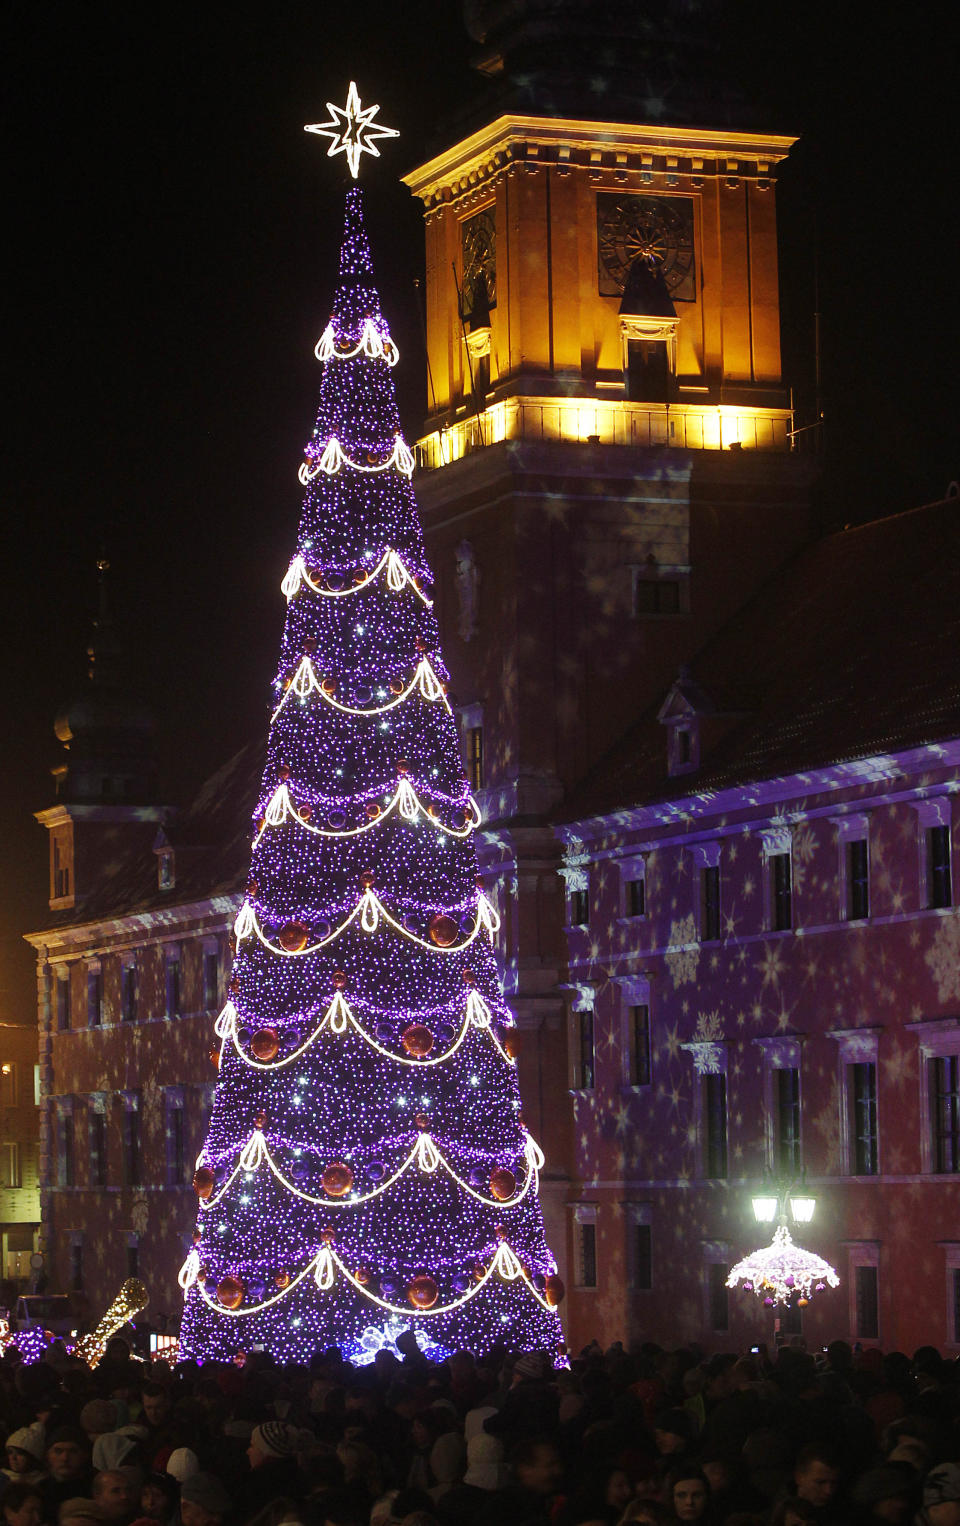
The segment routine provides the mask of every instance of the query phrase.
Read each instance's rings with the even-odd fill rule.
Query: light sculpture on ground
[[[780,1222],[771,1245],[752,1252],[731,1269],[726,1285],[732,1289],[740,1285],[747,1291],[754,1291],[767,1307],[790,1306],[795,1300],[802,1308],[815,1293],[839,1286],[839,1278],[834,1268],[821,1257],[793,1243],[786,1223]]]
[[[431,1356],[461,1348],[563,1351],[556,1305],[564,1292],[544,1236],[538,1189],[543,1156],[524,1124],[505,1003],[492,945],[500,918],[479,883],[474,835],[481,817],[465,776],[430,591],[432,583],[410,477],[414,459],[402,439],[392,377],[397,351],[387,331],[373,277],[359,187],[349,189],[334,311],[316,349],[323,371],[316,425],[300,476],[305,492],[297,543],[282,585],[288,604],[246,893],[235,926],[236,950],[227,1003],[217,1021],[219,1071],[213,1115],[193,1180],[199,1199],[197,1230],[179,1277],[186,1296],[180,1348],[184,1357],[229,1357],[257,1346],[294,1360],[333,1344],[361,1364],[408,1326]]]

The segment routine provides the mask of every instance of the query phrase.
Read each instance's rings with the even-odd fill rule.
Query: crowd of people
[[[513,1358],[500,1349],[480,1361],[463,1352],[438,1365],[425,1359],[409,1332],[365,1367],[352,1367],[335,1351],[317,1352],[308,1365],[279,1364],[263,1352],[236,1363],[142,1363],[117,1339],[95,1370],[63,1353],[26,1367],[8,1350],[0,1364],[0,1418],[6,1430],[6,1466],[0,1473],[0,1526],[462,1526],[856,1526],[960,1526],[960,1371],[930,1346],[912,1354],[857,1351],[837,1340],[815,1357],[800,1347],[705,1358],[696,1349],[589,1347],[560,1370],[541,1352]]]

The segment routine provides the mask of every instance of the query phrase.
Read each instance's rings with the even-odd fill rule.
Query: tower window
[[[579,1063],[578,1090],[593,1090],[595,1083],[595,1052],[594,1029],[594,1013],[592,1008],[587,1008],[576,1014],[578,1026],[578,1059]]]
[[[166,987],[166,1013],[168,1017],[178,1017],[181,1012],[181,967],[179,954],[167,958],[165,971]]]
[[[129,1022],[136,1021],[138,1013],[138,980],[136,962],[125,963],[122,970],[122,1016],[124,1021]]]
[[[107,1185],[107,1135],[105,1115],[101,1112],[93,1112],[90,1117],[91,1186],[103,1187]]]
[[[141,1135],[139,1110],[132,1106],[128,1106],[123,1114],[124,1186],[141,1186]]]
[[[126,1271],[126,1275],[128,1279],[136,1279],[140,1276],[139,1247],[138,1243],[132,1241],[127,1244],[127,1253],[126,1258],[127,1262]]]
[[[71,1291],[83,1292],[84,1283],[83,1260],[83,1243],[76,1239],[70,1246],[70,1273]]]
[[[933,1138],[933,1170],[938,1173],[960,1173],[960,1055],[948,1055],[930,1060],[931,1115]]]
[[[87,1022],[89,1027],[96,1027],[101,1025],[102,1019],[103,995],[103,981],[101,968],[98,966],[88,970],[87,981]]]
[[[675,615],[681,612],[681,586],[679,580],[641,575],[637,573],[634,583],[634,599],[633,608],[635,616],[662,615]]]
[[[570,898],[570,926],[586,927],[589,925],[589,892],[585,889],[577,889],[572,892]]]
[[[878,1268],[874,1265],[859,1265],[854,1268],[855,1274],[855,1289],[856,1337],[863,1339],[877,1339],[879,1331],[878,1308]]]
[[[869,1062],[857,1062],[848,1067],[849,1086],[850,1130],[852,1143],[851,1158],[854,1175],[876,1175],[878,1170],[877,1099],[876,1084],[876,1065]]]
[[[645,878],[637,878],[627,882],[626,890],[627,912],[628,917],[645,917]]]
[[[57,1028],[60,1032],[68,1031],[71,1026],[71,992],[69,971],[64,972],[58,972],[56,979],[56,1006]]]

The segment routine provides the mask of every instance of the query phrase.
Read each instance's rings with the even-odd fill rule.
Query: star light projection
[[[327,152],[329,158],[345,152],[351,175],[355,180],[358,176],[361,154],[366,153],[379,158],[379,150],[376,145],[376,139],[400,136],[398,131],[374,122],[380,108],[377,104],[363,110],[355,82],[351,81],[348,91],[346,107],[342,109],[331,102],[326,103],[331,117],[324,123],[305,126],[304,130],[331,139],[331,144]]]
[[[288,604],[246,894],[235,924],[236,950],[227,1003],[218,1018],[219,1076],[209,1133],[197,1163],[198,1226],[180,1277],[186,1296],[180,1348],[184,1356],[225,1358],[261,1345],[283,1359],[306,1359],[316,1347],[336,1346],[362,1365],[411,1324],[420,1347],[436,1358],[459,1348],[563,1351],[556,1305],[564,1292],[544,1236],[538,1189],[543,1156],[521,1118],[511,1016],[505,1004],[492,945],[500,918],[479,883],[474,835],[481,817],[466,780],[431,595],[432,582],[410,478],[414,460],[401,435],[392,374],[398,355],[381,313],[363,221],[361,191],[349,189],[334,312],[315,350],[323,368],[316,426],[299,473],[305,493],[297,544],[282,585]]]

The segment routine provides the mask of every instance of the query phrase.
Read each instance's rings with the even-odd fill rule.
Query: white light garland
[[[789,1305],[794,1297],[810,1300],[816,1283],[835,1288],[839,1286],[840,1280],[834,1268],[819,1256],[794,1244],[786,1224],[780,1224],[770,1245],[755,1251],[731,1268],[726,1287],[733,1289],[741,1282],[747,1291],[751,1289],[761,1298],[773,1305]]]
[[[282,1060],[260,1061],[244,1052],[240,1045],[237,1030],[239,1016],[233,1002],[227,1003],[217,1020],[214,1031],[224,1044],[232,1040],[235,1051],[242,1062],[253,1070],[278,1070],[297,1061],[327,1027],[336,1035],[343,1035],[350,1026],[373,1048],[384,1057],[407,1067],[421,1069],[443,1064],[457,1052],[463,1044],[472,1026],[486,1032],[504,1063],[515,1068],[516,1062],[506,1051],[492,1025],[492,1015],[486,1002],[475,990],[468,994],[464,1016],[459,1034],[446,1050],[436,1055],[417,1058],[395,1052],[381,1043],[366,1030],[340,992],[335,994],[320,1023],[299,1047]]]
[[[527,1169],[523,1184],[514,1197],[507,1200],[491,1197],[477,1191],[458,1174],[427,1132],[420,1132],[412,1149],[394,1173],[366,1193],[352,1193],[348,1196],[316,1195],[303,1191],[290,1182],[273,1158],[262,1130],[254,1129],[240,1156],[237,1164],[217,1194],[199,1202],[201,1211],[208,1212],[219,1204],[240,1172],[254,1173],[265,1162],[279,1184],[308,1205],[334,1209],[353,1208],[375,1200],[402,1178],[414,1164],[423,1174],[433,1174],[441,1167],[454,1183],[483,1206],[504,1210],[514,1207],[523,1201],[532,1186],[538,1182],[545,1157],[528,1132],[525,1137],[523,1154]]]
[[[274,792],[264,814],[264,825],[253,840],[256,847],[268,827],[282,826],[288,819],[315,836],[334,839],[346,839],[360,836],[380,825],[396,808],[410,824],[416,823],[421,816],[441,833],[463,840],[476,830],[482,819],[479,807],[471,794],[462,805],[470,812],[470,818],[461,829],[441,822],[432,807],[424,806],[411,782],[405,778],[399,783],[394,793],[379,810],[379,814],[357,827],[338,830],[313,824],[301,815],[293,801],[286,784],[282,782]]]
[[[362,354],[371,359],[383,358],[389,367],[395,366],[399,359],[399,351],[391,337],[377,329],[371,318],[366,318],[363,324],[359,340],[354,346],[341,348],[337,346],[332,323],[328,324],[315,347],[316,358],[322,362],[334,359],[352,359]]]
[[[522,1280],[534,1299],[547,1311],[553,1312],[553,1307],[534,1285],[513,1251],[501,1240],[492,1259],[481,1275],[462,1296],[444,1305],[437,1304],[427,1309],[411,1309],[409,1305],[395,1305],[372,1292],[345,1265],[334,1247],[325,1244],[300,1273],[275,1295],[257,1304],[235,1309],[228,1308],[209,1295],[204,1284],[199,1284],[200,1293],[205,1303],[215,1312],[228,1317],[239,1317],[259,1312],[272,1306],[288,1295],[313,1271],[318,1287],[327,1292],[333,1285],[334,1278],[331,1268],[335,1267],[357,1291],[372,1303],[388,1312],[410,1318],[432,1316],[451,1312],[462,1307],[476,1297],[496,1272],[506,1281]]]
[[[337,474],[343,466],[363,474],[376,474],[384,472],[394,466],[406,477],[411,477],[415,467],[415,457],[399,434],[395,438],[393,447],[388,457],[381,462],[375,463],[356,461],[344,452],[337,437],[332,435],[313,466],[306,462],[301,463],[298,472],[298,478],[302,486],[308,486],[321,471],[331,476]]]
[[[309,656],[304,656],[271,717],[272,725],[292,694],[304,701],[314,692],[327,704],[343,713],[358,716],[380,716],[398,707],[417,689],[425,700],[433,702],[441,701],[451,715],[452,711],[441,683],[427,657],[421,658],[409,683],[391,700],[379,706],[361,708],[344,705],[324,689],[317,676]]]
[[[433,601],[425,595],[399,555],[392,548],[387,548],[377,565],[361,579],[346,588],[335,590],[324,587],[310,576],[304,558],[298,554],[294,557],[281,583],[281,588],[288,600],[294,597],[304,585],[322,597],[336,599],[349,597],[369,586],[386,567],[388,587],[394,592],[400,592],[404,587],[409,585],[427,608],[433,608]]]
[[[484,893],[478,891],[476,917],[472,930],[462,942],[441,945],[420,937],[393,916],[371,888],[366,888],[354,909],[337,928],[314,943],[299,949],[286,949],[267,938],[262,931],[255,910],[248,901],[244,901],[234,925],[237,943],[254,934],[263,946],[284,957],[297,958],[312,954],[332,943],[359,917],[361,928],[368,934],[375,933],[382,919],[407,940],[428,951],[440,954],[455,954],[471,946],[482,928],[487,932],[491,942],[500,925],[500,918]]]

